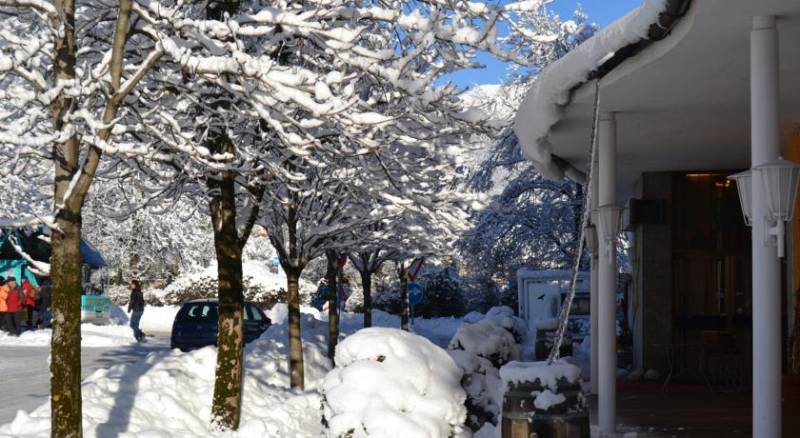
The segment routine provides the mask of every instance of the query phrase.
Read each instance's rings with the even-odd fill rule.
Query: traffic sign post
[[[412,327],[413,327],[414,317],[414,306],[420,304],[423,298],[424,294],[423,288],[421,284],[414,282],[412,282],[407,285],[409,306]]]

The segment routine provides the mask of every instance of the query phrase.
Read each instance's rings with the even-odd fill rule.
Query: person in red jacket
[[[6,314],[7,331],[14,335],[18,336],[21,334],[23,310],[21,292],[17,285],[15,277],[8,277],[5,284],[8,289],[8,295],[6,299],[7,315]]]
[[[30,330],[34,328],[34,317],[33,313],[36,308],[36,300],[38,293],[38,289],[33,287],[29,280],[27,278],[22,280],[21,288],[23,295],[22,302],[23,310],[27,317],[27,328]]]

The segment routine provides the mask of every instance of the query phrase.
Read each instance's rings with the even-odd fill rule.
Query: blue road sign
[[[412,306],[419,304],[422,300],[423,296],[423,290],[422,286],[418,283],[412,283],[414,282],[408,284],[408,296],[409,304]]]

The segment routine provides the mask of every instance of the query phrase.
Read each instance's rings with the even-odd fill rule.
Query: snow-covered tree
[[[519,266],[526,266],[537,269],[565,269],[573,263],[580,218],[582,187],[572,181],[555,182],[544,179],[523,157],[514,158],[519,149],[513,134],[509,134],[488,159],[499,165],[506,185],[492,199],[489,206],[475,215],[475,227],[460,240],[459,244],[472,277],[487,282],[498,276],[509,279]],[[475,179],[474,184],[483,184],[487,180]]]
[[[138,99],[135,91],[163,53],[129,31],[134,0],[120,0],[117,7],[90,0],[78,3],[70,1],[26,1],[4,0],[0,2],[3,13],[0,22],[0,139],[2,159],[16,161],[14,167],[40,170],[48,163],[54,176],[52,196],[48,214],[20,218],[25,222],[45,224],[52,228],[50,271],[53,289],[53,319],[52,354],[56,359],[51,362],[52,435],[62,437],[81,437],[80,346],[80,304],[81,286],[80,245],[83,204],[105,153],[124,153],[126,148],[112,145],[116,139],[126,137],[126,133],[116,129],[115,122],[125,118]],[[140,47],[140,50],[128,51],[129,47]]]
[[[304,211],[303,200],[338,205],[342,184],[327,183],[324,195],[307,192],[322,186],[307,174],[324,174],[340,160],[371,157],[389,172],[413,174],[415,169],[402,169],[403,159],[381,161],[378,151],[389,148],[396,157],[438,156],[438,150],[462,143],[465,130],[495,130],[481,111],[463,109],[455,85],[439,85],[444,76],[458,69],[475,67],[475,55],[481,51],[515,62],[530,63],[530,55],[521,56],[498,36],[499,23],[516,19],[541,8],[545,1],[535,0],[499,4],[398,1],[357,3],[329,0],[281,1],[273,3],[221,1],[202,4],[122,0],[116,5],[90,0],[81,2],[0,0],[0,8],[16,10],[0,18],[0,118],[0,152],[18,168],[42,162],[54,167],[55,179],[50,214],[24,217],[26,223],[43,223],[53,228],[54,334],[52,376],[54,436],[80,436],[79,309],[80,282],[79,251],[83,206],[94,178],[126,164],[163,185],[207,196],[218,263],[220,310],[218,365],[211,421],[221,429],[236,429],[240,410],[242,365],[241,255],[260,210],[270,202],[287,216],[282,222],[266,221],[271,237],[283,233],[284,244],[276,245],[284,268],[296,272],[333,232],[356,220],[349,211],[342,222],[305,222],[316,229],[309,241],[298,240],[298,215]],[[415,181],[391,192],[374,177],[362,186],[390,201],[379,217],[400,214],[399,206],[412,203],[430,217],[452,216],[438,196],[426,197],[431,191]],[[399,231],[414,244],[405,245],[404,258],[424,252],[418,240],[421,223],[406,218],[387,229]],[[550,29],[529,28],[521,36],[533,45],[550,45]],[[302,386],[302,362],[292,359],[292,385]],[[292,333],[291,356],[302,355],[298,334]],[[299,320],[290,311],[290,322],[299,329]],[[420,197],[407,188],[419,185]],[[447,171],[433,167],[422,174]]]

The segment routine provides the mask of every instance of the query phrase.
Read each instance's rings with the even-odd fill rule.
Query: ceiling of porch
[[[601,81],[601,111],[617,113],[618,139],[618,192],[623,199],[630,196],[635,182],[642,172],[677,170],[736,169],[749,167],[750,157],[749,38],[753,15],[774,15],[779,16],[781,93],[781,128],[786,139],[800,127],[800,3],[796,0],[694,0],[691,9],[668,38],[652,45],[607,74]],[[586,84],[576,91],[561,120],[552,128],[549,138],[555,154],[569,161],[580,170],[587,170],[594,86]]]

